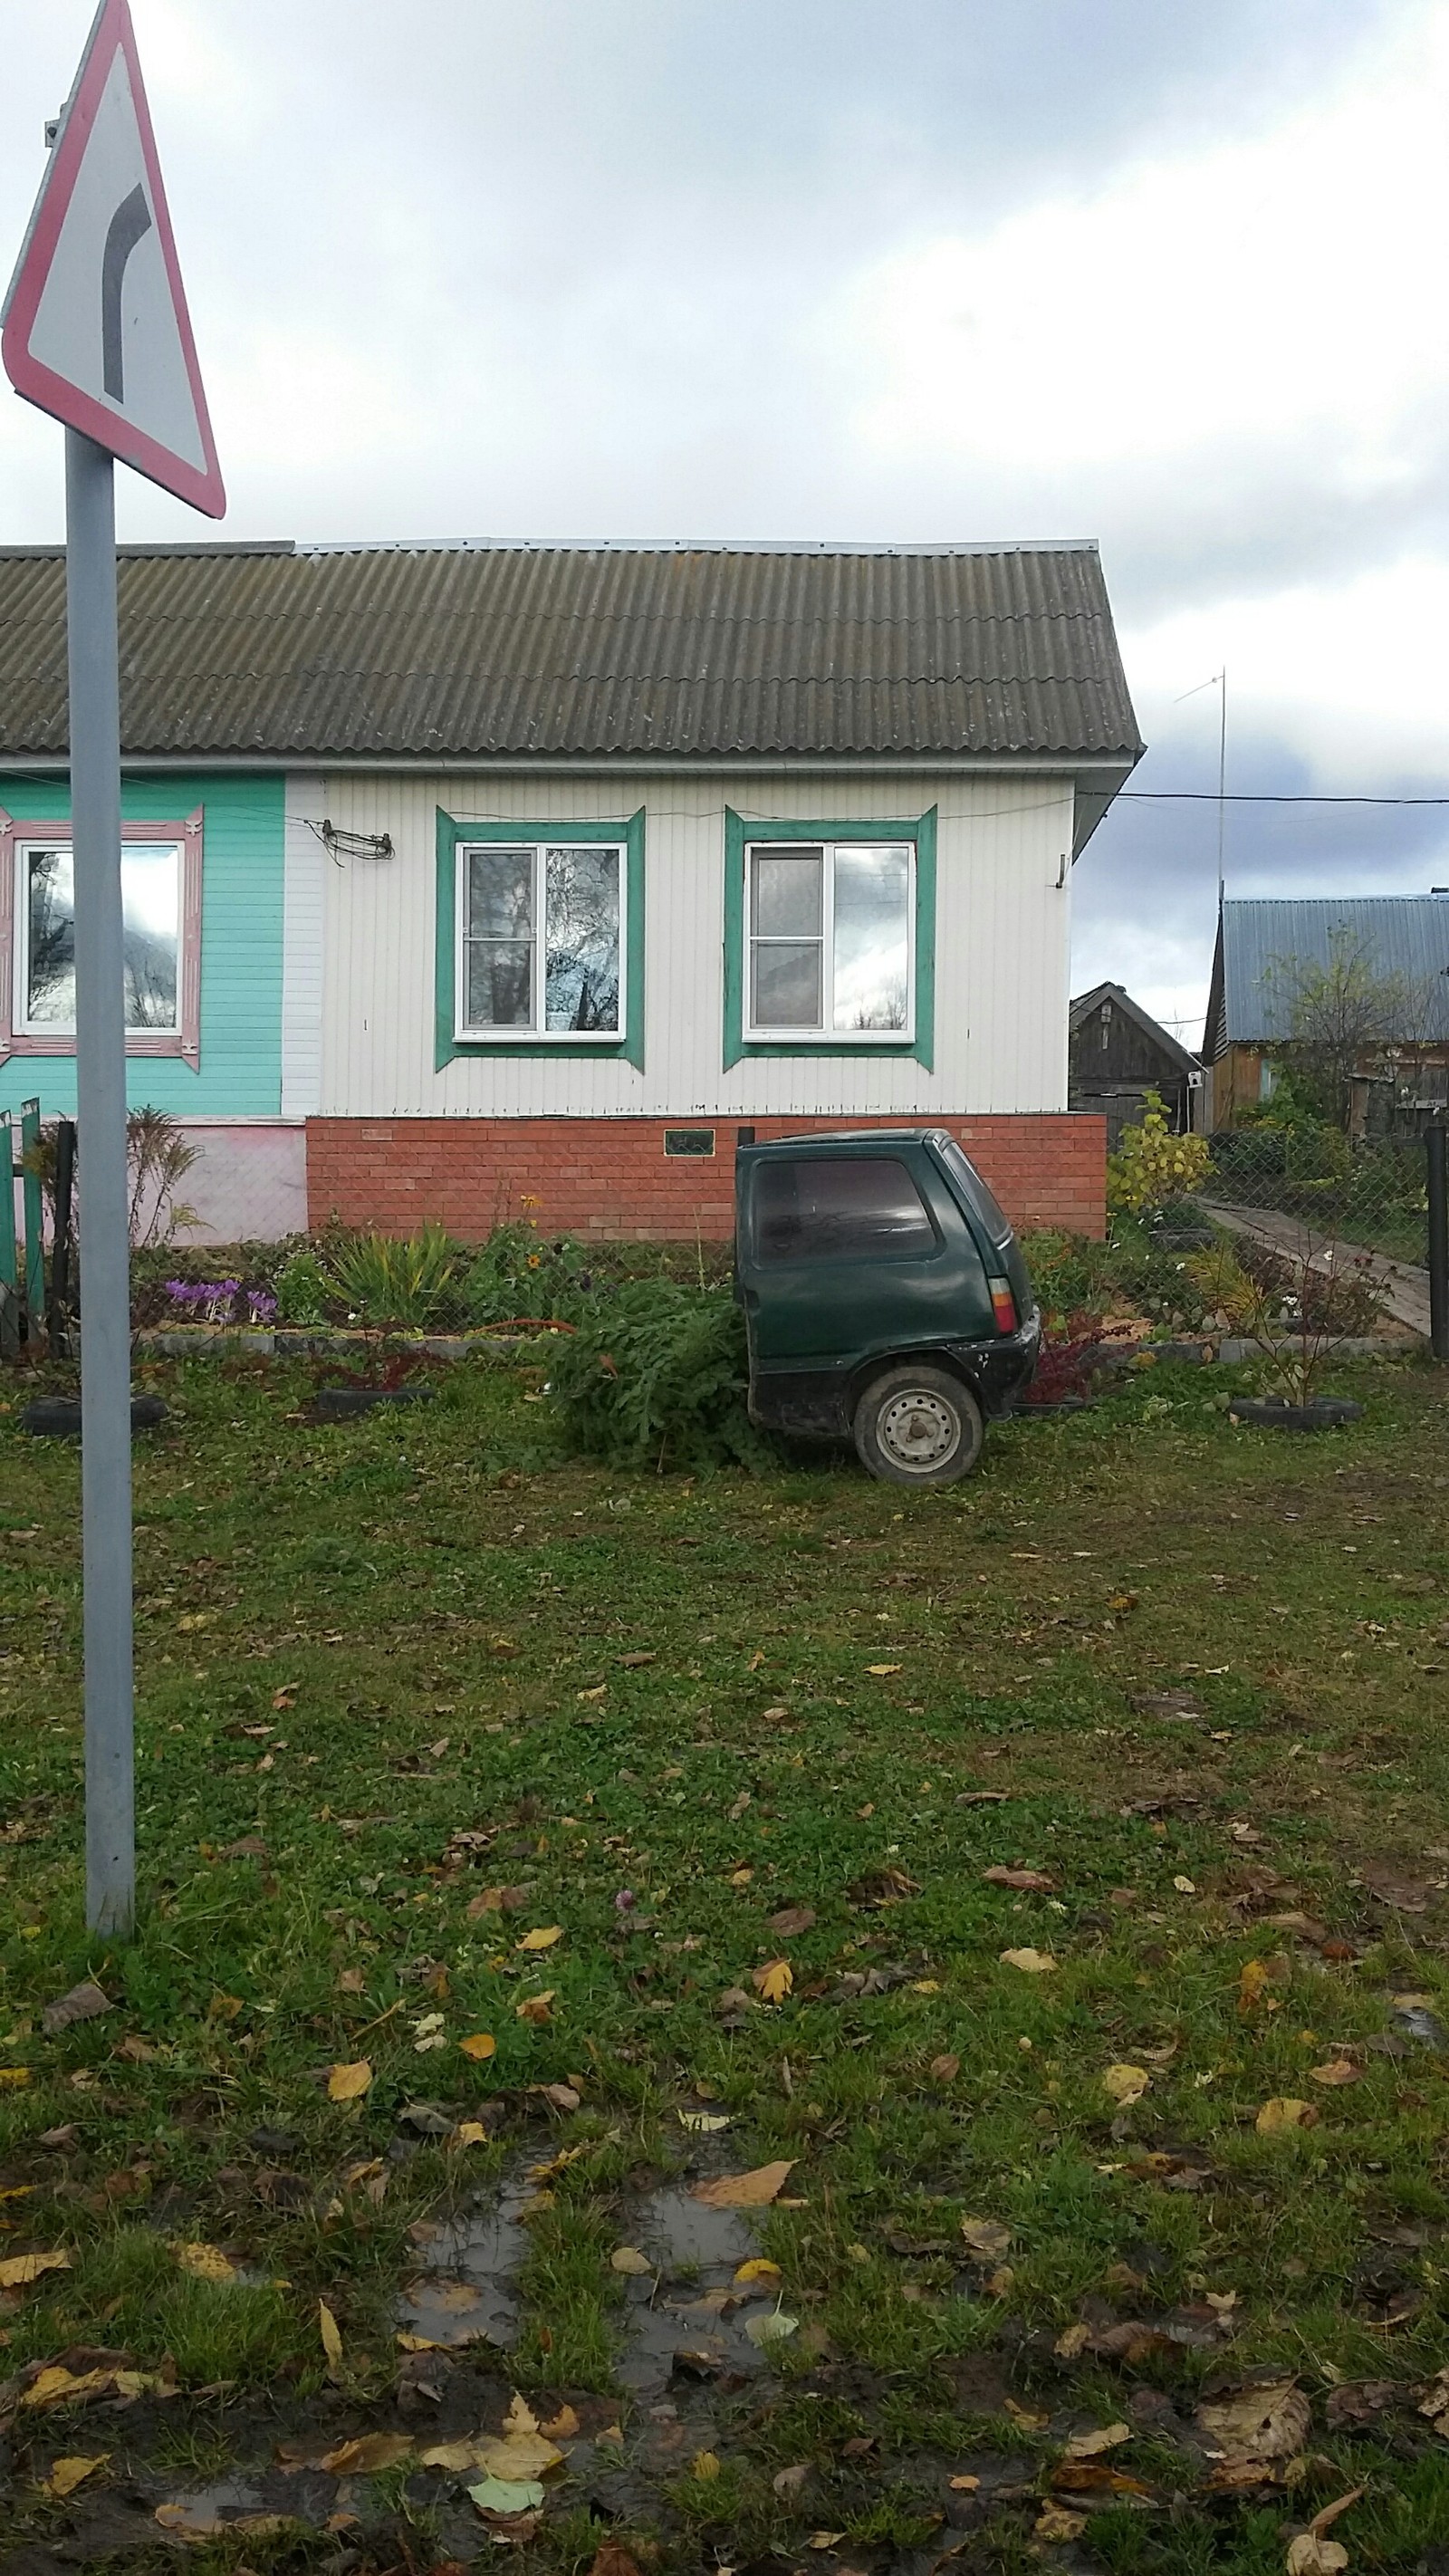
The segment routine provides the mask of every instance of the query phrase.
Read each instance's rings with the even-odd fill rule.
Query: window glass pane
[[[818,849],[801,851],[757,850],[752,854],[753,875],[751,932],[756,936],[818,936],[822,929],[823,852]]]
[[[549,847],[545,853],[546,911],[545,1026],[549,1031],[618,1031],[620,1027],[620,854],[615,848]]]
[[[178,1018],[180,874],[179,855],[173,844],[124,846],[121,859],[125,1018],[128,1030],[176,1029]],[[73,855],[68,846],[30,850],[26,865],[25,972],[25,1017],[30,1026],[72,1031],[75,1024],[74,911]]]
[[[533,948],[531,941],[467,941],[466,946],[466,1025],[471,1028],[509,1028],[527,1031],[532,1025],[532,972]]]
[[[130,1029],[174,1029],[178,1024],[179,903],[178,853],[173,845],[123,847],[121,862],[126,1021]]]
[[[1012,1228],[988,1184],[954,1139],[948,1139],[941,1148],[942,1158],[961,1182],[969,1203],[983,1218],[993,1242],[999,1247],[1007,1245],[1012,1237]]]
[[[799,1157],[761,1163],[755,1174],[753,1210],[756,1257],[762,1262],[834,1258],[921,1259],[935,1253],[936,1234],[907,1167],[897,1159],[872,1155],[858,1160]]]
[[[758,1029],[815,1029],[821,1026],[821,976],[823,949],[821,941],[752,941],[751,960],[751,1025]]]
[[[533,853],[525,849],[474,849],[468,852],[468,936],[483,938],[527,938],[533,935]]]
[[[73,1029],[75,1014],[73,867],[70,849],[54,848],[27,852],[25,950],[25,1018],[32,1025]]]
[[[904,846],[838,846],[834,858],[834,1027],[840,1031],[904,1029],[908,1024],[908,933],[909,861]]]

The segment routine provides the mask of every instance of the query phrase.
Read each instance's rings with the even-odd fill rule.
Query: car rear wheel
[[[853,1428],[856,1451],[869,1473],[879,1479],[917,1487],[945,1485],[969,1473],[979,1458],[985,1427],[979,1403],[969,1388],[945,1370],[927,1365],[901,1364],[886,1371],[868,1386],[857,1407]]]

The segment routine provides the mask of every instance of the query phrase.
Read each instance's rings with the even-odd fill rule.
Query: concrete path
[[[1239,1208],[1202,1199],[1206,1212],[1230,1231],[1271,1248],[1301,1266],[1323,1273],[1347,1264],[1368,1263],[1368,1275],[1389,1317],[1427,1338],[1430,1330],[1429,1270],[1400,1262],[1348,1242],[1323,1238],[1301,1220],[1281,1211]]]

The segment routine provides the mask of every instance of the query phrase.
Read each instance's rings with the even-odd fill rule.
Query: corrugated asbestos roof
[[[1400,979],[1422,1011],[1424,1024],[1398,1033],[1406,1040],[1449,1040],[1449,896],[1232,900],[1223,905],[1221,949],[1225,1018],[1214,1045],[1259,1043],[1290,1037],[1290,990],[1284,963],[1296,960],[1327,967],[1337,946],[1350,943],[1369,957],[1377,974]]]
[[[877,551],[583,546],[312,549],[286,546],[124,548],[120,565],[123,746],[131,756],[333,759],[1007,755],[1135,760],[1141,749],[1095,546]],[[58,550],[0,552],[0,760],[67,752],[63,557]]]

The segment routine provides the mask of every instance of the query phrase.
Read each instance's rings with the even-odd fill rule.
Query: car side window
[[[901,1160],[883,1155],[856,1159],[800,1156],[760,1163],[754,1177],[753,1228],[756,1258],[761,1264],[826,1259],[922,1259],[936,1251],[936,1232],[910,1172]]]

